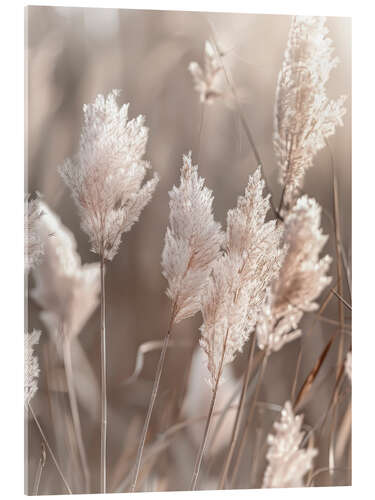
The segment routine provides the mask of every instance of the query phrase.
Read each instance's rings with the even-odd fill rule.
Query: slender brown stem
[[[301,342],[297,359],[296,368],[292,389],[291,394],[291,401],[294,401],[296,392],[299,375],[302,358],[302,353],[303,347],[302,340]],[[319,315],[323,313],[332,297],[333,289],[331,289],[328,294],[326,298],[322,304],[317,314],[318,314],[313,323],[307,334],[303,337],[305,338],[314,327],[316,323],[319,318]]]
[[[105,319],[106,315],[105,308],[106,304],[105,297],[105,266],[104,253],[102,252],[100,256],[100,267],[101,289],[100,299],[101,303],[101,317],[100,326],[101,348],[101,437],[100,460],[100,489],[101,493],[106,493],[106,461],[107,439],[107,397],[106,362],[106,328]]]
[[[256,404],[260,389],[263,379],[266,367],[269,356],[267,352],[264,352],[259,374],[258,376],[256,389],[246,422],[244,431],[234,467],[231,481],[231,485],[234,485],[236,481],[242,456],[246,442],[247,442],[247,437],[250,427]]]
[[[158,391],[165,360],[167,350],[171,334],[174,321],[174,316],[175,308],[173,305],[171,317],[167,333],[164,340],[156,371],[153,387],[145,420],[139,444],[135,463],[132,483],[130,491],[134,492],[136,487],[141,465],[144,448],[149,426],[154,406]]]
[[[339,461],[344,453],[347,443],[349,439],[351,430],[352,412],[352,403],[353,402],[349,401],[346,411],[342,420],[338,434],[335,453],[337,457],[338,461]]]
[[[70,487],[62,471],[52,450],[37,417],[36,416],[30,403],[28,403],[27,406],[35,422],[43,440],[49,453],[64,484],[69,494],[73,494]]]
[[[203,416],[193,417],[179,422],[173,425],[158,437],[157,441],[151,444],[146,448],[143,459],[144,463],[151,457],[167,448],[172,441],[175,434],[191,425],[205,421],[207,417]],[[122,493],[132,481],[133,471],[131,471],[116,489],[115,493]],[[213,413],[213,417],[220,416],[225,412],[229,410],[234,410],[238,407],[235,404],[226,409],[218,410]]]
[[[341,252],[341,238],[340,221],[339,204],[337,178],[336,177],[332,153],[328,145],[329,152],[330,152],[333,181],[333,199],[335,234],[336,259],[337,271],[337,292],[339,297],[343,297],[342,261]],[[345,338],[343,331],[345,321],[344,304],[340,299],[338,305],[338,311],[340,326],[340,336],[337,356],[336,381],[338,381],[340,373],[340,369],[342,364]],[[335,403],[333,410],[329,449],[329,465],[332,470],[335,468],[335,448],[334,444],[335,436],[335,431],[337,420],[337,407]]]
[[[242,387],[242,383],[238,383],[240,384],[236,384],[236,387],[231,396],[228,400],[223,410],[212,434],[212,437],[210,441],[210,446],[212,447],[218,435],[223,424],[226,413],[227,410],[231,408],[236,398],[240,395]],[[256,370],[261,360],[261,352],[260,350],[254,358],[254,360],[250,375]],[[246,402],[250,398],[252,390],[248,390],[246,396]],[[238,405],[235,406],[238,408]]]
[[[340,300],[349,311],[352,311],[352,306],[337,292],[333,289],[332,290],[332,291],[336,297]]]
[[[208,413],[204,432],[202,441],[200,447],[198,451],[191,482],[190,488],[192,491],[196,490],[197,482],[203,458],[208,439],[210,427],[211,427],[213,412],[216,400],[217,393],[218,387],[222,373],[227,342],[229,334],[229,328],[227,328],[226,336],[225,337],[222,352],[218,371],[212,395],[210,406]]]
[[[240,428],[239,424],[241,420],[246,398],[247,389],[254,359],[255,345],[256,336],[254,332],[253,335],[251,346],[249,350],[249,354],[248,361],[246,369],[243,380],[242,390],[234,424],[233,426],[230,444],[230,446],[222,472],[221,478],[219,484],[219,489],[224,489],[227,477],[234,452],[237,442]]]
[[[42,440],[41,445],[41,455],[35,477],[33,489],[33,494],[34,496],[38,495],[39,491],[40,482],[43,470],[45,465],[46,459],[46,451],[44,442]]]
[[[66,336],[63,342],[63,353],[67,384],[69,401],[72,415],[73,425],[80,457],[81,465],[84,477],[86,493],[90,493],[90,476],[87,458],[83,438],[78,406],[74,381],[71,352],[71,342],[68,336]]]
[[[203,437],[197,456],[191,481],[190,490],[195,491],[197,486],[197,482],[201,466],[205,450],[212,421],[213,412],[216,400],[219,377],[216,382],[215,387],[212,393],[212,396],[210,406],[208,413]]]

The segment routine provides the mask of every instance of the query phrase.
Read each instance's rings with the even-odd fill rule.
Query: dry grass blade
[[[329,458],[330,474],[332,475],[331,471],[335,469],[335,443],[334,443],[336,431],[337,419],[337,408],[339,400],[339,393],[343,376],[345,369],[345,363],[343,362],[338,368],[337,376],[332,398],[327,415],[331,409],[332,411],[332,417],[329,434],[329,451],[328,449]]]
[[[106,347],[106,304],[105,281],[105,259],[103,251],[100,255],[100,319],[100,345],[101,385],[101,422],[100,445],[100,489],[101,493],[106,493],[106,487],[107,477],[106,473],[107,465],[107,370]]]
[[[255,391],[252,402],[245,425],[244,431],[242,436],[242,440],[239,448],[234,466],[230,484],[232,487],[235,485],[241,463],[241,459],[243,454],[248,434],[257,402],[257,400],[264,376],[269,356],[268,356],[266,351],[263,351],[262,362],[259,371]]]
[[[207,415],[204,416],[200,416],[184,420],[175,424],[159,436],[156,442],[151,444],[145,449],[143,461],[145,464],[149,460],[156,454],[166,449],[172,441],[175,434],[189,426],[203,421],[207,419]],[[132,480],[134,473],[134,466],[130,472],[114,491],[117,493],[122,493],[128,488]],[[231,410],[236,410],[238,405],[232,405],[231,407],[213,412],[213,417],[220,416],[226,411]]]
[[[239,425],[241,421],[243,411],[245,403],[247,389],[254,359],[254,354],[256,342],[256,336],[254,332],[249,352],[248,363],[244,374],[243,383],[239,405],[232,431],[229,450],[226,458],[222,472],[221,477],[219,484],[219,489],[224,489],[231,462],[237,442],[240,428]]]
[[[291,395],[291,401],[293,401],[295,397],[296,387],[297,387],[298,379],[302,357],[302,345],[301,343],[299,350],[296,367],[296,372],[294,378],[292,390]],[[317,314],[320,315],[323,313],[332,297],[333,292],[332,288],[323,302]],[[313,329],[316,323],[319,318],[317,317],[313,323],[311,328],[308,332],[307,334],[308,336]]]
[[[294,403],[293,408],[295,409],[299,408],[301,401],[305,398],[307,394],[310,390],[318,374],[335,339],[337,332],[335,332],[331,337],[318,358],[314,366],[303,383]]]
[[[195,464],[194,469],[192,476],[190,488],[192,491],[196,490],[198,478],[203,458],[207,443],[213,415],[219,384],[224,364],[224,360],[226,349],[229,332],[229,326],[227,330],[222,349],[222,352],[219,366],[215,385],[213,388],[211,401],[209,411],[208,411],[206,423],[201,445],[198,451]]]
[[[340,299],[338,305],[338,311],[340,326],[340,337],[337,355],[337,360],[336,383],[337,384],[342,374],[340,371],[343,358],[345,337],[343,331],[345,321],[344,304],[342,300],[343,294],[342,265],[341,246],[342,246],[341,235],[340,215],[338,193],[338,187],[333,156],[330,150],[331,166],[333,182],[333,202],[334,214],[335,236],[336,253],[337,275],[337,288],[338,296]],[[334,444],[335,430],[337,419],[336,406],[337,400],[336,390],[333,406],[333,411],[331,428],[330,432],[329,457],[329,465],[332,471],[335,467]]]
[[[80,459],[80,461],[84,478],[86,493],[90,493],[90,474],[89,469],[83,437],[76,392],[74,385],[74,375],[72,361],[72,349],[71,340],[68,334],[63,341],[63,354],[69,400],[73,423]]]
[[[351,433],[352,421],[352,405],[350,400],[337,435],[336,447],[335,452],[338,462],[344,453],[345,449]]]
[[[156,341],[151,341],[145,342],[139,346],[137,351],[134,371],[131,375],[122,382],[122,385],[128,385],[134,383],[138,378],[143,368],[144,364],[144,360],[145,354],[161,349],[163,346],[163,340],[158,340]],[[175,341],[171,340],[169,343],[169,347],[184,347],[190,344]]]
[[[333,472],[331,473],[338,472],[346,472],[351,471],[351,468],[339,468],[331,469],[328,467],[323,467],[321,468],[316,470],[312,475],[307,485],[308,487],[313,486],[313,485],[312,481],[321,474],[325,472]]]
[[[332,290],[332,291],[336,297],[340,300],[349,311],[352,311],[352,306],[337,292],[333,289]]]
[[[29,402],[26,407],[30,412],[35,422],[43,440],[57,469],[60,476],[65,486],[65,487],[69,494],[72,494],[72,491],[64,475],[50,446],[46,436],[41,426],[37,417],[36,416],[32,407]]]
[[[33,495],[35,496],[39,494],[40,481],[41,479],[42,474],[46,461],[46,451],[45,446],[43,440],[41,443],[41,456],[38,465],[34,482],[33,491]]]
[[[173,306],[167,334],[164,339],[162,349],[158,363],[155,376],[152,392],[140,440],[135,464],[133,478],[130,491],[134,493],[137,485],[138,476],[140,471],[143,453],[150,421],[153,409],[156,399],[158,391],[166,354],[170,338],[175,316],[174,311],[176,307]]]

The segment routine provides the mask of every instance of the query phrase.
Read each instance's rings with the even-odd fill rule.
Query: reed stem
[[[102,252],[100,256],[100,268],[101,290],[100,298],[101,312],[100,326],[101,346],[101,437],[100,460],[100,489],[101,493],[106,493],[106,481],[107,477],[106,464],[107,438],[107,385],[106,362],[106,335],[105,314],[106,316],[105,308],[106,304],[105,291],[105,266],[104,253]]]
[[[222,373],[227,342],[228,337],[229,333],[229,329],[228,327],[226,334],[223,346],[221,358],[219,368],[214,387],[209,410],[208,413],[203,437],[197,456],[192,477],[191,482],[190,488],[192,491],[196,490],[197,482],[203,458],[208,439],[210,427],[211,427],[213,412],[216,400],[218,387],[219,383]]]
[[[254,357],[256,336],[254,332],[253,335],[251,346],[249,350],[249,355],[246,370],[244,375],[242,388],[239,405],[237,409],[235,421],[233,426],[231,438],[231,442],[223,469],[219,485],[219,489],[224,489],[229,469],[237,442],[239,433],[240,426],[239,425],[241,420],[246,398],[245,398],[249,381],[250,375],[252,368]]]
[[[263,379],[267,363],[269,356],[267,352],[264,352],[263,357],[262,363],[260,368],[260,372],[258,376],[257,383],[252,403],[249,412],[241,442],[234,467],[233,472],[231,483],[232,487],[235,484],[237,477],[245,445],[247,441],[247,437],[254,412],[260,389]]]
[[[33,489],[33,496],[37,496],[39,492],[40,483],[43,470],[45,465],[46,459],[46,454],[45,445],[43,441],[41,443],[41,455],[35,477]]]
[[[152,414],[158,391],[165,360],[167,350],[171,334],[174,321],[174,317],[175,307],[173,307],[167,333],[164,340],[156,371],[153,387],[145,420],[139,444],[134,469],[134,473],[130,491],[135,493],[138,478],[141,466],[143,453],[146,439]]]
[[[63,346],[63,352],[64,364],[67,382],[68,394],[72,417],[73,425],[77,443],[84,479],[86,493],[90,493],[90,476],[87,458],[83,438],[76,393],[74,382],[71,351],[71,342],[68,336],[64,339]]]
[[[42,428],[37,417],[36,416],[31,405],[28,403],[27,407],[29,410],[36,424],[39,431],[48,451],[49,452],[59,474],[65,486],[65,487],[69,494],[72,494],[72,491],[62,471],[52,450],[50,446]]]

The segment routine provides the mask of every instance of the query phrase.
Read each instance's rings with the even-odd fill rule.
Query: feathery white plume
[[[276,227],[276,221],[265,222],[266,215],[270,207],[269,196],[263,198],[264,182],[261,178],[261,171],[259,167],[250,178],[244,195],[238,198],[237,208],[228,211],[226,238],[223,253],[216,261],[202,297],[202,305],[203,323],[201,327],[201,345],[207,356],[210,375],[210,383],[213,388],[221,376],[222,367],[233,360],[237,352],[241,351],[255,325],[258,313],[264,301],[266,290],[270,283],[278,274],[283,257],[283,252],[279,247],[282,229]]]
[[[211,191],[204,186],[204,179],[198,176],[198,166],[192,166],[191,151],[188,155],[184,155],[179,187],[174,186],[170,193],[170,206],[169,225],[166,232],[164,248],[162,254],[162,263],[163,275],[168,281],[167,294],[174,306],[173,318],[176,323],[194,315],[200,308],[200,301],[203,288],[208,278],[213,262],[218,256],[223,238],[220,224],[214,221],[212,210],[213,195]]]
[[[25,195],[24,204],[24,248],[25,270],[27,272],[31,269],[36,267],[40,262],[44,252],[43,246],[38,231],[38,226],[41,215],[40,202],[39,198],[31,200],[28,195]]]
[[[144,125],[145,120],[143,115],[128,121],[128,104],[119,107],[116,101],[118,91],[114,90],[105,97],[99,94],[93,104],[83,105],[84,119],[78,152],[72,160],[67,160],[59,169],[64,180],[71,190],[80,213],[82,229],[88,234],[92,247],[92,251],[110,260],[117,254],[122,234],[130,230],[151,198],[158,181],[156,173],[151,180],[142,185],[149,164],[142,159],[145,152],[148,135],[148,130]]]
[[[332,259],[327,255],[320,259],[319,255],[329,236],[323,235],[320,227],[321,209],[316,201],[303,195],[296,203],[285,220],[284,227],[283,243],[286,250],[286,255],[277,280],[274,281],[269,291],[263,308],[259,316],[256,329],[258,346],[262,349],[266,349],[270,352],[277,351],[282,348],[284,344],[293,340],[302,333],[296,329],[305,311],[314,311],[318,306],[315,300],[326,286],[331,282],[331,278],[326,275]]]
[[[24,403],[27,404],[29,403],[37,391],[38,387],[38,379],[40,371],[38,359],[34,352],[34,345],[38,344],[41,332],[34,329],[31,333],[24,333]]]
[[[281,421],[274,423],[275,435],[270,434],[267,439],[269,447],[266,457],[268,462],[263,481],[263,488],[277,488],[300,487],[304,486],[303,479],[305,475],[312,467],[313,459],[317,454],[317,450],[312,448],[306,450],[300,448],[304,435],[301,429],[303,419],[302,415],[294,416],[291,403],[287,401],[281,413]]]
[[[352,353],[350,350],[347,354],[347,356],[345,362],[345,372],[351,382],[352,380]]]
[[[338,65],[338,57],[332,58],[333,49],[331,40],[326,37],[328,30],[325,26],[325,17],[296,16],[293,20],[290,30],[282,68],[279,74],[276,95],[274,125],[274,148],[280,170],[279,180],[284,189],[284,204],[292,206],[303,183],[306,170],[312,166],[314,157],[318,151],[325,147],[325,139],[334,134],[336,126],[342,125],[342,118],[346,111],[344,107],[345,95],[335,100],[327,99],[325,87],[330,75],[331,70]]]
[[[204,69],[195,61],[189,63],[188,69],[193,78],[194,85],[194,89],[199,93],[201,102],[206,102],[210,104],[217,98],[223,95],[219,88],[218,81],[222,67],[218,56],[214,48],[210,42],[206,40],[205,44],[204,59]]]
[[[45,252],[43,261],[33,272],[35,279],[35,287],[31,292],[32,296],[43,310],[40,314],[41,318],[53,337],[62,327],[72,337],[78,335],[84,325],[98,305],[98,296],[100,288],[100,277],[99,264],[95,263],[82,265],[80,257],[77,252],[75,239],[71,231],[64,226],[58,217],[45,203],[40,203],[43,211],[43,216],[40,221],[40,235],[44,244]]]

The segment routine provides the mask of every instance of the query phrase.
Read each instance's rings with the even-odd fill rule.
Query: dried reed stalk
[[[61,478],[68,493],[72,495],[72,491],[69,485],[53,452],[50,446],[46,436],[32,407],[29,401],[28,403],[25,404],[26,410],[29,410],[32,416],[39,431],[48,451],[57,470]]]
[[[45,466],[46,460],[46,451],[44,442],[42,440],[41,445],[41,456],[39,460],[37,469],[34,482],[33,491],[33,495],[35,496],[39,494],[39,490],[42,473]]]
[[[203,320],[200,343],[207,356],[207,364],[210,376],[209,382],[212,388],[212,398],[202,442],[197,455],[191,483],[191,489],[196,489],[198,477],[207,441],[218,388],[224,366],[233,361],[236,355],[243,347],[255,325],[257,316],[264,302],[267,286],[278,274],[284,254],[280,247],[281,229],[276,227],[276,221],[265,222],[266,215],[270,207],[269,196],[263,198],[264,182],[261,178],[261,173],[259,168],[250,178],[244,196],[238,197],[237,208],[228,211],[226,237],[222,254],[215,262],[202,299],[202,310]]]
[[[64,364],[66,376],[68,392],[69,402],[71,410],[74,429],[81,465],[85,483],[86,494],[90,492],[90,474],[86,452],[84,444],[78,406],[77,398],[74,381],[74,375],[72,363],[71,348],[71,341],[66,335],[63,344],[63,352]]]
[[[247,418],[245,424],[244,431],[241,438],[241,441],[234,464],[231,478],[230,483],[231,487],[235,485],[241,463],[242,456],[247,443],[247,439],[256,405],[259,394],[260,389],[262,384],[268,361],[269,355],[265,350],[263,353],[263,357],[259,372],[258,374],[257,383],[252,401]]]
[[[144,124],[144,116],[140,116],[128,122],[128,104],[119,107],[116,100],[120,91],[114,90],[105,97],[99,94],[93,104],[83,105],[84,119],[78,152],[74,158],[66,160],[59,170],[64,180],[70,189],[80,215],[82,228],[87,234],[90,240],[93,252],[98,254],[100,262],[100,289],[101,317],[100,321],[101,385],[100,491],[106,494],[107,458],[107,375],[105,309],[105,259],[112,260],[119,250],[122,234],[128,232],[139,217],[143,209],[149,203],[158,181],[158,175],[141,186],[149,164],[142,159],[145,152],[148,136],[148,131]]]
[[[245,404],[245,398],[247,391],[249,380],[253,365],[255,347],[256,343],[256,337],[257,336],[253,335],[251,346],[249,350],[249,355],[246,367],[244,374],[242,387],[239,405],[236,414],[236,418],[233,426],[232,433],[230,440],[230,445],[225,462],[223,467],[219,484],[219,489],[224,489],[231,462],[235,449],[239,435],[240,425],[241,420]]]
[[[191,317],[199,310],[201,294],[209,275],[213,262],[217,257],[223,237],[219,224],[214,221],[212,210],[213,198],[211,192],[204,185],[204,180],[198,176],[198,167],[192,164],[191,153],[183,157],[179,187],[174,186],[170,194],[170,208],[169,225],[167,229],[162,257],[162,264],[163,274],[168,282],[167,296],[171,299],[171,314],[167,334],[164,340],[156,372],[155,379],[135,462],[131,491],[135,491],[140,470],[143,452],[149,425],[158,390],[166,353],[172,330],[173,325],[184,319]]]

